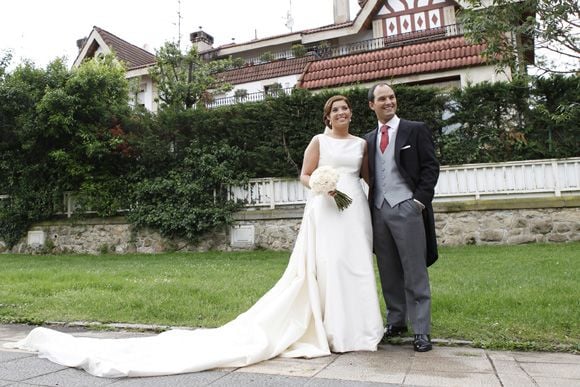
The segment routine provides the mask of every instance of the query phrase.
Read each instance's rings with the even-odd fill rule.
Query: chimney
[[[334,24],[339,24],[344,23],[350,21],[349,6],[349,0],[333,0],[334,20]]]
[[[79,39],[76,42],[77,47],[79,51],[82,50],[82,49],[86,43],[88,38],[86,37]]]
[[[199,31],[193,32],[190,35],[190,40],[193,45],[197,49],[198,53],[204,52],[213,48],[214,38],[210,35],[201,30],[201,26]]]

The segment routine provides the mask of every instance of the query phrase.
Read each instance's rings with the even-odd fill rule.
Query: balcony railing
[[[326,58],[330,58],[377,50],[381,49],[406,45],[441,39],[441,38],[454,36],[463,35],[463,25],[459,24],[455,24],[446,26],[419,31],[404,33],[392,36],[372,39],[345,45],[326,48],[318,46],[314,51],[321,57]]]
[[[236,104],[238,103],[255,102],[261,101],[268,97],[277,97],[283,95],[291,95],[293,88],[286,88],[284,89],[278,89],[273,92],[259,92],[249,93],[243,96],[235,96],[216,98],[212,101],[205,104],[206,108],[214,108],[222,106],[226,106]]]
[[[399,46],[441,39],[442,38],[463,35],[464,31],[462,24],[454,24],[445,26],[418,31],[403,33],[391,36],[376,38],[348,44],[338,45],[330,45],[326,42],[322,42],[315,45],[309,45],[305,46],[305,55],[314,55],[318,58],[331,58]],[[270,53],[271,61],[296,58],[294,50],[284,50]],[[245,63],[258,64],[269,63],[261,57],[253,57],[244,59]]]

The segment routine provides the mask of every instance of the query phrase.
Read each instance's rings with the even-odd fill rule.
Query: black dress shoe
[[[402,326],[386,325],[388,326],[385,328],[384,337],[382,338],[386,339],[391,338],[396,336],[400,336],[408,331],[406,326]]]
[[[423,334],[416,334],[414,337],[413,343],[414,349],[416,352],[426,352],[432,350],[432,344],[430,338],[430,336]]]

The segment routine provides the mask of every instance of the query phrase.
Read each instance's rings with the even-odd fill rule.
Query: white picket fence
[[[468,164],[456,166],[445,166],[441,167],[438,183],[435,189],[435,202],[445,202],[471,200],[528,197],[558,197],[571,194],[580,194],[580,157],[576,158],[539,160],[484,164]],[[272,209],[280,206],[297,205],[305,203],[310,192],[296,179],[270,178],[250,179],[247,185],[230,188],[230,199],[241,200],[248,207],[262,208],[267,207]],[[365,190],[367,185],[361,181]]]
[[[452,167],[442,167],[435,191],[435,199],[439,201],[490,198],[545,196],[558,197],[572,193],[580,193],[580,158],[571,158],[567,159],[558,159],[509,162],[494,164],[471,164]]]

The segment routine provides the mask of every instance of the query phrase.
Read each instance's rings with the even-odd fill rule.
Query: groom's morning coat
[[[413,193],[413,198],[418,200],[426,206],[423,215],[425,228],[427,248],[427,267],[437,261],[438,255],[432,202],[439,173],[439,164],[436,158],[434,145],[431,133],[425,123],[401,119],[398,127],[395,144],[395,161],[399,171]],[[377,128],[364,136],[368,142],[369,178],[369,206],[374,206],[375,153],[377,148]],[[409,239],[414,237],[410,234]]]

